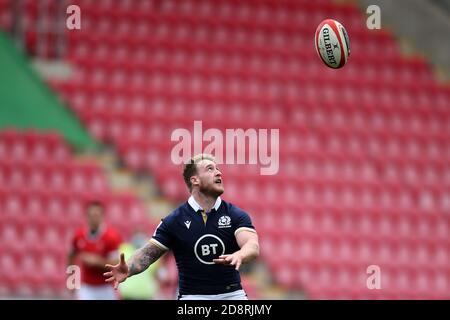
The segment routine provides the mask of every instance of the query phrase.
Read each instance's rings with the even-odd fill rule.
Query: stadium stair
[[[85,206],[87,201],[98,199],[105,204],[107,220],[121,232],[126,240],[136,228],[149,233],[157,226],[150,220],[143,203],[130,188],[113,188],[100,161],[91,154],[78,156],[74,155],[70,146],[66,144],[59,134],[52,132],[38,132],[34,130],[19,131],[12,129],[0,130],[0,243],[1,249],[0,266],[3,271],[0,276],[0,296],[36,297],[69,297],[66,286],[66,259],[72,235],[76,228],[85,222]]]

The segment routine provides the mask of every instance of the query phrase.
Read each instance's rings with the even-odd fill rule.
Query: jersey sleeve
[[[111,234],[108,240],[106,247],[106,253],[109,259],[110,258],[117,258],[119,254],[118,250],[120,245],[122,242],[122,238],[120,234],[118,232],[114,231],[115,232],[111,232]]]
[[[173,238],[174,238],[172,233],[170,230],[170,221],[169,217],[167,217],[161,221],[157,227],[150,241],[151,242],[156,245],[162,249],[166,250],[170,250],[172,248],[173,244]]]
[[[248,231],[256,233],[255,227],[253,225],[250,216],[245,212],[239,209],[237,209],[237,221],[236,228],[234,233],[235,235],[240,232],[245,230]]]

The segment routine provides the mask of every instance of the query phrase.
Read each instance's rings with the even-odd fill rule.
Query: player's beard
[[[215,198],[219,197],[224,191],[223,185],[221,185],[221,188],[219,188],[213,183],[202,187],[201,185],[200,190],[200,192],[208,196]]]

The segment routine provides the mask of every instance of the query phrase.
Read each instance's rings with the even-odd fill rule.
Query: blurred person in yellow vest
[[[160,263],[153,264],[146,270],[137,276],[124,283],[120,287],[120,295],[123,300],[150,300],[154,298],[160,288],[157,279],[156,281],[155,273]],[[135,231],[131,238],[130,242],[120,244],[119,251],[127,256],[131,256],[136,250],[142,247],[146,244],[147,238],[146,234],[140,231]]]
[[[171,252],[167,253],[160,259],[157,261],[160,263],[158,269],[156,270],[155,277],[157,279],[159,287],[158,293],[155,296],[154,300],[172,300],[177,299],[178,295],[178,273],[174,256]]]

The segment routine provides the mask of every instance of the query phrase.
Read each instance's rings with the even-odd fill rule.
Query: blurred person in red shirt
[[[103,274],[105,271],[105,264],[114,264],[118,263],[118,248],[122,241],[122,238],[116,230],[104,223],[104,208],[102,203],[98,201],[90,201],[87,206],[87,224],[79,228],[76,232],[72,240],[68,260],[69,265],[79,264],[81,271],[81,284],[80,288],[77,292],[77,298],[81,300],[112,300],[117,299],[116,293],[111,284],[105,284]]]

